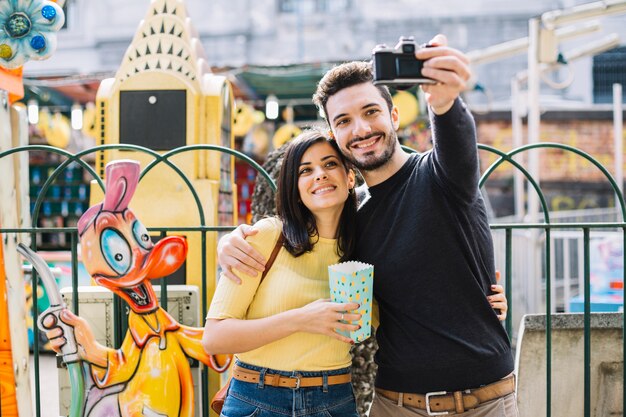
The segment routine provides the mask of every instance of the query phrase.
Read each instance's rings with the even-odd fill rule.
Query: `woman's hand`
[[[266,345],[298,332],[321,334],[335,338],[346,343],[354,343],[351,339],[340,334],[335,330],[354,331],[359,329],[359,325],[346,323],[361,320],[361,314],[350,312],[360,307],[358,303],[334,303],[327,299],[320,299],[302,307],[286,311],[264,318],[247,320],[237,319],[207,319],[202,343],[206,353],[211,354],[246,352]]]
[[[499,315],[498,313],[497,316],[500,321],[504,321],[506,319],[508,310],[508,301],[506,297],[504,291],[504,286],[497,284],[491,286],[492,291],[496,294],[491,295],[487,297],[493,309],[499,311]],[[500,278],[500,272],[496,270],[496,281],[499,282]]]
[[[346,343],[354,344],[353,340],[338,333],[337,330],[346,331],[356,331],[361,327],[357,324],[349,324],[361,319],[361,314],[353,312],[361,306],[357,303],[352,302],[346,303],[338,303],[332,302],[328,299],[319,299],[300,308],[293,310],[294,316],[294,323],[297,327],[298,331],[321,334],[335,338]]]

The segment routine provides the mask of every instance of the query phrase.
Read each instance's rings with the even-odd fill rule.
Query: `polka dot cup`
[[[356,342],[361,342],[368,338],[371,334],[372,316],[373,274],[374,266],[365,263],[353,261],[349,261],[329,266],[329,278],[330,294],[332,302],[355,302],[360,304],[358,311],[362,316],[358,322],[352,324],[359,324],[361,328],[353,332],[340,331],[341,334],[349,337]]]

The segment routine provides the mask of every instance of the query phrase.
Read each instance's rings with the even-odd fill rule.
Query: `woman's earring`
[[[328,132],[328,137],[333,140],[335,140],[335,138],[333,133],[330,129]]]

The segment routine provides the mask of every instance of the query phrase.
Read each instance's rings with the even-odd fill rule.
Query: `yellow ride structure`
[[[98,145],[137,145],[152,149],[162,154],[185,145],[210,144],[233,148],[233,103],[231,86],[226,77],[212,74],[206,60],[204,51],[187,15],[183,2],[176,0],[154,0],[141,23],[114,78],[103,80],[97,94],[96,104]],[[233,225],[236,221],[236,193],[233,175],[233,159],[228,155],[213,151],[197,150],[178,154],[170,159],[189,179],[201,200],[206,226]],[[131,207],[144,221],[147,227],[193,227],[201,224],[198,209],[189,188],[175,171],[164,163],[159,163],[141,181]],[[206,253],[201,253],[201,236],[199,232],[173,233],[186,235],[189,245],[189,253],[181,276],[176,276],[171,283],[201,286],[203,279],[208,283],[208,303],[214,291],[215,283],[217,234],[208,233]],[[98,152],[96,156],[96,171],[104,178],[104,166],[112,160],[131,159],[139,161],[143,169],[154,160],[154,156],[133,150],[113,149]],[[91,188],[91,204],[102,199],[102,192],[94,181]],[[201,265],[203,255],[207,261],[207,276],[202,276]]]
[[[130,45],[114,78],[102,80],[96,99],[96,132],[98,145],[136,145],[149,148],[162,154],[185,145],[211,144],[232,148],[234,144],[233,131],[233,96],[230,82],[223,76],[213,74],[207,62],[205,52],[188,16],[183,2],[178,0],[153,0]],[[177,154],[170,159],[189,179],[202,204],[205,226],[236,225],[236,186],[234,182],[234,162],[231,156],[216,151],[194,150]],[[131,206],[147,227],[195,227],[201,225],[200,213],[189,187],[173,169],[162,162],[149,171],[140,182]],[[206,233],[206,251],[202,253],[201,232],[174,232],[170,234],[185,235],[189,249],[186,262],[176,274],[168,279],[168,283],[202,286],[203,279],[208,287],[205,303],[209,303],[215,289],[217,268],[216,255],[217,233]],[[154,156],[133,150],[121,149],[108,149],[95,155],[96,172],[103,178],[105,165],[112,160],[131,159],[139,161],[143,169],[154,160]],[[90,204],[102,200],[102,192],[94,180],[91,185]],[[211,370],[209,374],[210,397],[219,387],[219,376]],[[206,277],[202,273],[202,257],[206,259]]]

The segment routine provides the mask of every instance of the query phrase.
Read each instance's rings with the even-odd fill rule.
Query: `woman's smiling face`
[[[341,211],[351,189],[355,183],[355,176],[351,170],[347,170],[335,149],[327,141],[320,141],[310,146],[303,154],[298,171],[298,188],[301,201],[315,216],[322,211],[335,210]]]

